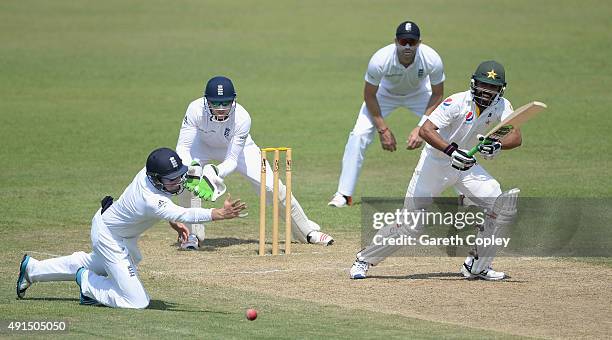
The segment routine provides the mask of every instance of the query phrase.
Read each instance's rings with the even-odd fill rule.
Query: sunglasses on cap
[[[415,39],[405,38],[398,38],[397,40],[399,45],[404,46],[408,45],[410,46],[414,46],[418,44],[419,40]]]

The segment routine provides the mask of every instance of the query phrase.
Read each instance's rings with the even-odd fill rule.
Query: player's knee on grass
[[[147,308],[150,302],[150,298],[143,288],[139,288],[137,289],[135,288],[130,290],[125,298],[126,303],[128,308],[138,309],[142,309]]]

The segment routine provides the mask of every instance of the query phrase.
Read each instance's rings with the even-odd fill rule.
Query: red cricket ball
[[[246,318],[251,321],[255,320],[257,317],[257,311],[254,309],[247,309],[246,313]]]

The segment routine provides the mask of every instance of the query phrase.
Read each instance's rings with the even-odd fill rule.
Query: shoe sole
[[[351,276],[351,279],[357,280],[361,279],[365,279],[367,277],[364,275],[354,275],[356,276]]]
[[[25,296],[25,291],[26,291],[28,287],[27,287],[21,291],[20,292],[19,286],[20,288],[21,283],[25,278],[26,270],[28,262],[30,257],[26,254],[25,254],[20,264],[20,270],[16,286],[16,292],[19,299],[23,299]]]

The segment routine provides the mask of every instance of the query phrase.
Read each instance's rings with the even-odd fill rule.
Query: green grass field
[[[445,95],[466,90],[472,72],[481,60],[495,59],[505,64],[508,84],[506,95],[516,107],[533,100],[545,101],[550,108],[523,128],[524,146],[484,166],[507,188],[519,187],[525,197],[612,197],[612,139],[606,135],[612,128],[609,112],[612,105],[610,59],[611,3],[604,1],[419,1],[241,1],[227,2],[197,1],[111,1],[95,2],[8,0],[0,2],[0,243],[0,320],[66,319],[71,321],[71,331],[61,337],[163,337],[198,336],[209,338],[355,338],[514,337],[520,335],[550,337],[611,335],[609,323],[593,333],[555,333],[554,324],[511,327],[522,322],[511,317],[506,327],[466,323],[422,313],[411,303],[393,310],[361,304],[357,293],[353,303],[291,295],[291,288],[300,284],[289,275],[263,282],[287,288],[277,295],[257,279],[238,275],[236,282],[198,275],[235,255],[242,255],[252,270],[290,266],[313,266],[312,260],[330,264],[336,259],[333,247],[314,255],[281,260],[252,258],[257,222],[257,197],[247,182],[235,174],[227,180],[229,191],[250,203],[251,217],[211,227],[214,236],[248,240],[240,247],[215,247],[209,252],[178,253],[172,248],[173,232],[162,223],[146,234],[141,243],[145,256],[140,275],[154,302],[146,311],[130,311],[78,306],[78,287],[73,283],[36,284],[25,301],[15,300],[14,285],[20,258],[25,251],[36,251],[35,258],[90,250],[89,223],[104,194],[119,195],[143,164],[150,150],[160,146],[174,147],[186,104],[200,96],[206,80],[217,74],[230,76],[237,88],[238,100],[253,116],[251,135],[260,146],[288,145],[294,148],[294,193],[309,216],[337,238],[339,257],[328,277],[311,290],[340,285],[348,302],[355,287],[348,283],[346,272],[358,247],[360,216],[359,208],[335,210],[325,206],[336,189],[344,145],[362,101],[363,76],[369,58],[379,48],[393,41],[396,24],[409,18],[420,25],[423,42],[436,49],[445,63]],[[412,151],[383,152],[375,140],[368,155],[355,196],[381,196],[402,197],[420,153]],[[399,109],[388,121],[400,143],[418,121],[411,113]],[[375,282],[405,294],[415,288],[403,281],[392,287],[375,279],[369,292],[378,289]],[[608,259],[588,262],[606,278],[612,279]],[[261,311],[255,323],[244,320],[244,310],[252,305]],[[595,294],[609,303],[612,293],[609,284]],[[305,254],[316,251],[307,246],[296,247]],[[174,271],[168,263],[180,263],[183,269]],[[154,251],[153,246],[162,245],[164,257]],[[405,266],[401,275],[412,274]]]

